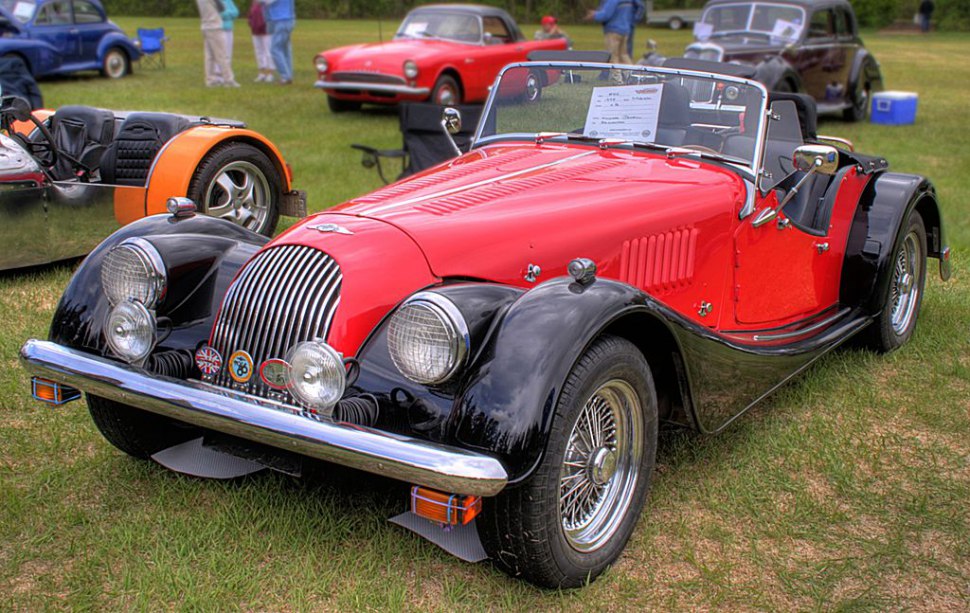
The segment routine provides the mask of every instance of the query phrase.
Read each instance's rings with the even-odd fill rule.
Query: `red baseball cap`
[[[556,18],[552,16],[547,16],[542,17],[541,24],[544,25],[555,25],[557,22]]]

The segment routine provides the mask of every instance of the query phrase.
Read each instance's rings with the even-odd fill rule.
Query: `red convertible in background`
[[[501,9],[472,5],[429,5],[412,10],[405,19],[391,42],[347,46],[321,52],[314,61],[319,76],[315,86],[326,91],[330,110],[340,112],[359,109],[363,103],[394,104],[404,101],[430,101],[445,105],[484,101],[500,69],[510,63],[523,61],[530,52],[537,50],[561,50],[567,47],[566,39],[527,41],[510,15]],[[539,91],[544,83],[528,82],[523,92],[527,97]]]

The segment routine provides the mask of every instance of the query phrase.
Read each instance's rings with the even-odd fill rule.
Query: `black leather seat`
[[[664,84],[659,111],[656,143],[664,145],[679,146],[684,144],[691,127],[690,108],[690,94],[688,89],[682,85],[672,82]]]
[[[50,171],[54,180],[63,180],[76,179],[80,174],[93,172],[99,168],[104,152],[113,139],[115,118],[113,112],[86,106],[66,106],[59,109],[51,118],[51,133],[57,153],[57,159]]]
[[[145,186],[152,163],[164,144],[180,132],[192,126],[194,122],[183,116],[166,113],[132,113],[123,122],[117,136],[105,152],[101,166],[101,177],[103,183],[131,186]]]

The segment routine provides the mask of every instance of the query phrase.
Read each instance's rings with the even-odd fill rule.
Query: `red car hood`
[[[446,55],[452,57],[462,57],[460,49],[467,49],[469,45],[439,40],[408,40],[391,41],[386,43],[375,43],[358,45],[330,50],[323,54],[329,58],[332,54],[334,58],[329,72],[378,72],[388,74],[403,75],[403,62],[409,59],[419,63],[423,60],[440,55]]]
[[[327,215],[371,218],[396,226],[412,238],[424,253],[433,274],[439,277],[470,277],[520,285],[530,264],[543,268],[542,280],[565,274],[568,262],[577,257],[591,257],[605,274],[618,267],[622,242],[651,231],[666,232],[697,220],[734,215],[744,198],[744,186],[737,175],[721,167],[684,158],[669,160],[659,155],[619,150],[603,150],[581,146],[516,144],[487,147],[332,209]]]

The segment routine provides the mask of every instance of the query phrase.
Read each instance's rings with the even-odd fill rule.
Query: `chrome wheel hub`
[[[605,545],[620,527],[630,507],[636,487],[642,453],[643,421],[639,398],[633,388],[625,380],[613,379],[600,386],[586,401],[569,435],[560,472],[559,493],[559,509],[561,525],[566,540],[573,549],[584,552],[594,551]]]
[[[889,296],[891,306],[890,317],[892,327],[896,334],[903,334],[910,326],[915,315],[919,296],[919,289],[917,282],[922,272],[922,262],[919,238],[915,232],[910,232],[904,239],[895,261]]]
[[[526,91],[527,99],[531,101],[535,101],[538,96],[539,89],[537,79],[534,75],[529,75],[526,86]]]
[[[225,219],[251,230],[258,231],[262,229],[269,215],[270,197],[269,183],[261,170],[248,161],[234,161],[221,168],[209,186],[204,199],[205,204],[204,209],[208,215]]]

